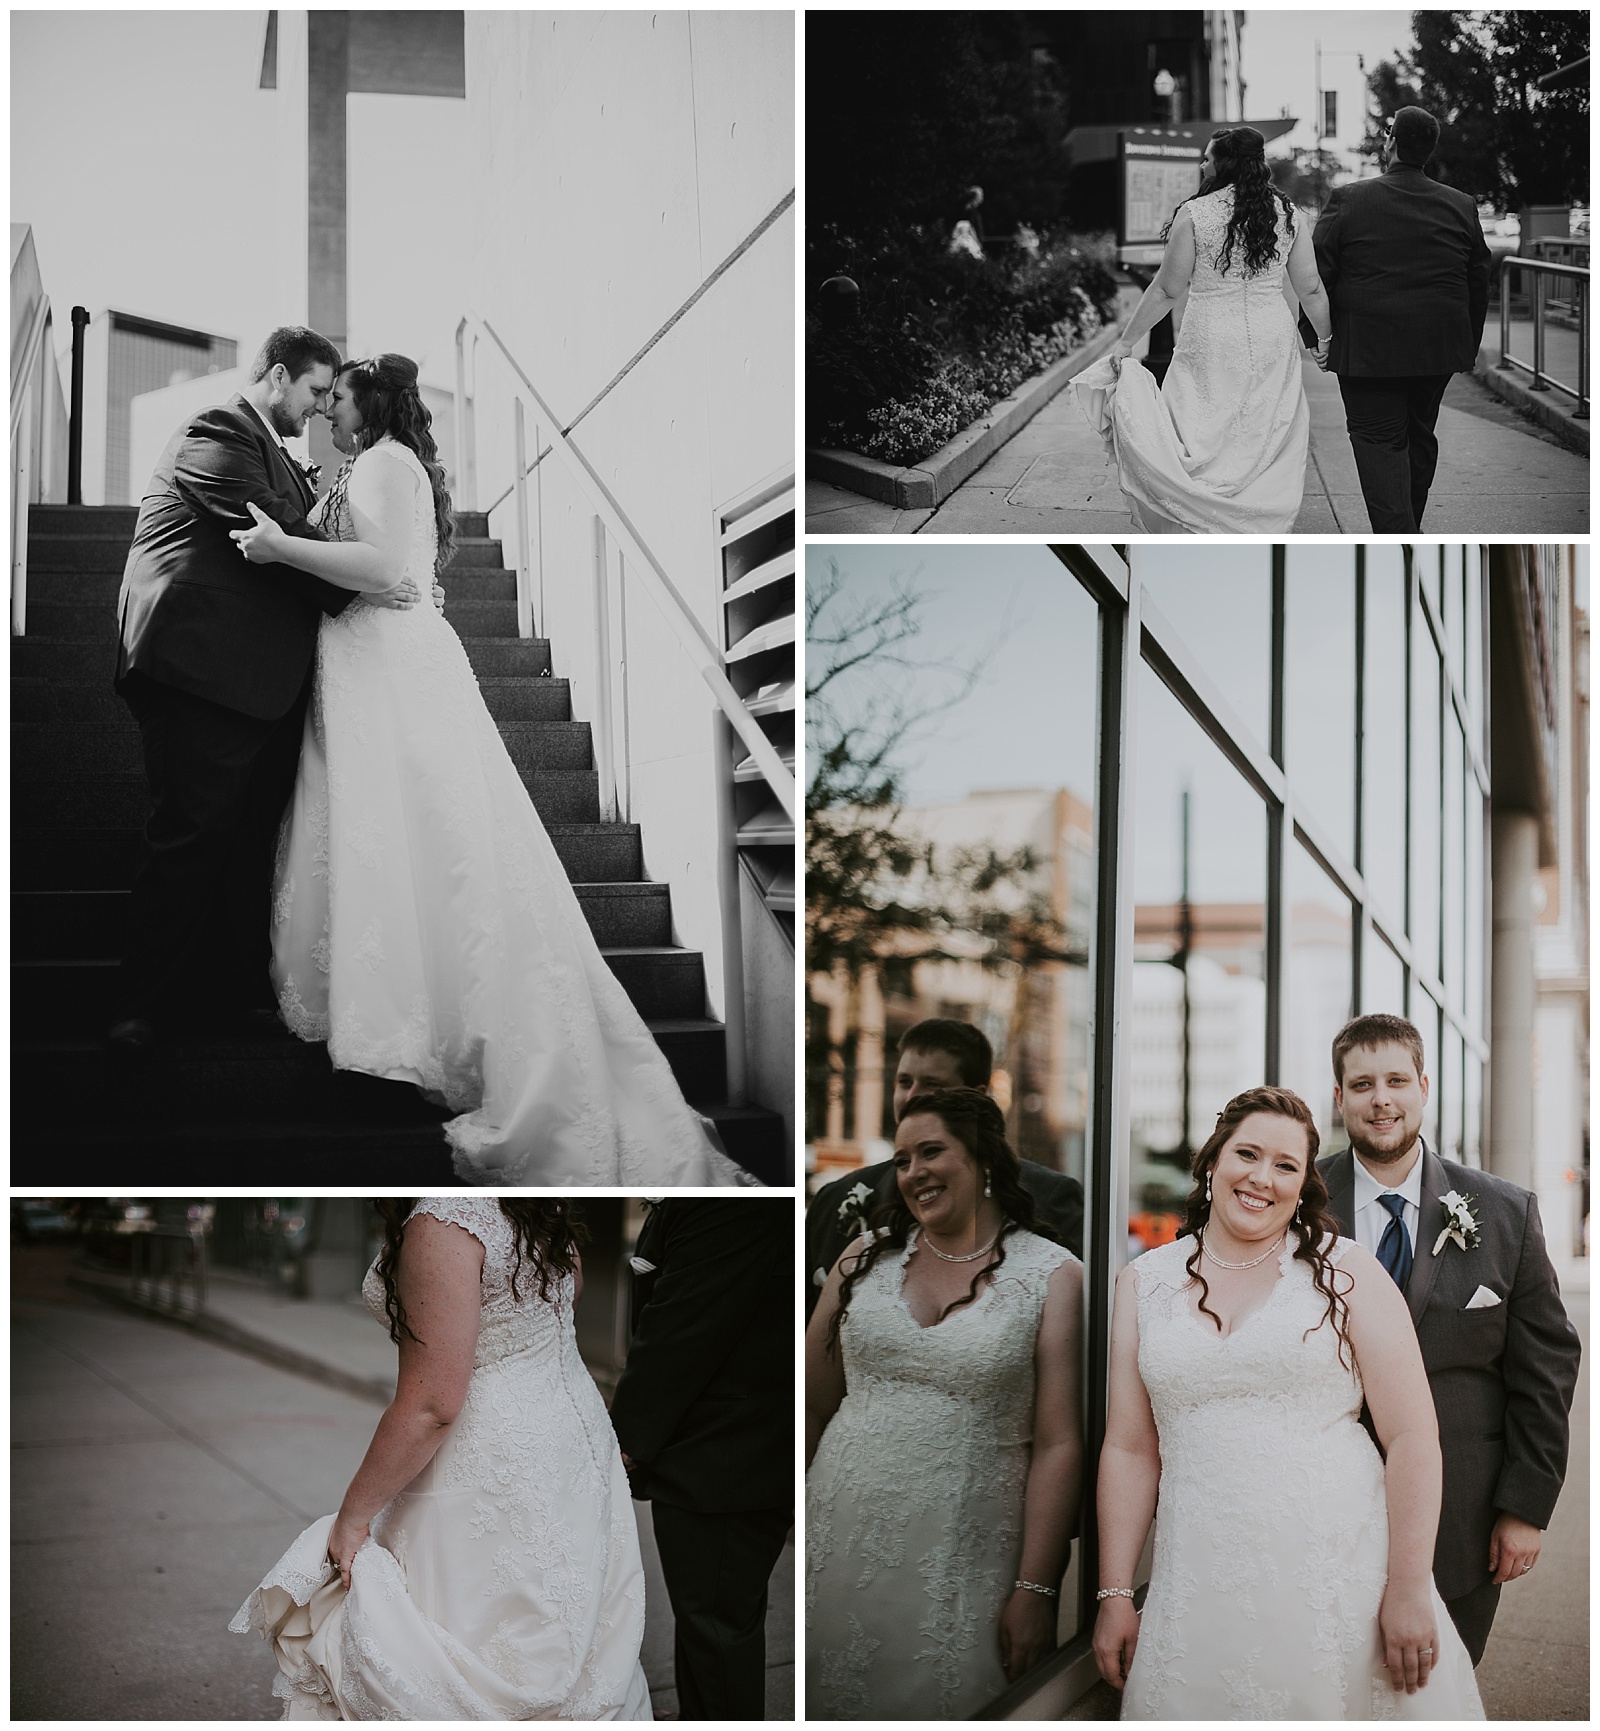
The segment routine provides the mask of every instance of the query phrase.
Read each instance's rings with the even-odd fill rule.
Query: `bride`
[[[735,1184],[744,1178],[681,1095],[665,1058],[597,949],[572,888],[482,698],[462,644],[437,608],[373,609],[357,599],[319,634],[316,673],[293,799],[280,837],[273,898],[273,979],[283,1020],[302,1040],[326,1042],[334,1066],[414,1084],[459,1114],[444,1126],[459,1176],[471,1183]],[[390,353],[340,368],[328,410],[336,446],[350,457],[316,514],[330,542],[292,538],[263,516],[233,537],[251,563],[282,562],[357,592],[381,592],[408,576],[425,592],[450,556],[454,523],[414,362]]]
[[[1292,530],[1302,501],[1309,442],[1309,414],[1304,393],[1295,317],[1284,297],[1285,275],[1318,337],[1317,358],[1326,359],[1332,316],[1316,267],[1310,228],[1272,183],[1261,133],[1248,126],[1215,131],[1204,152],[1204,190],[1180,206],[1170,222],[1163,262],[1110,356],[1071,381],[1076,402],[1109,443],[1137,530],[1142,533],[1280,533]],[[1188,293],[1181,329],[1162,387],[1139,363],[1128,365],[1137,342]]]
[[[1335,1234],[1315,1157],[1319,1140],[1310,1109],[1290,1091],[1261,1086],[1235,1097],[1194,1159],[1189,1215],[1197,1231],[1140,1257],[1118,1275],[1113,1313],[1108,1422],[1098,1485],[1101,1591],[1093,1648],[1101,1674],[1123,1693],[1123,1719],[1483,1719],[1470,1660],[1430,1575],[1442,1491],[1436,1414],[1408,1310],[1393,1280],[1367,1251]],[[1149,1592],[1141,1620],[1132,1603],[1134,1574],[1154,1516],[1155,1540]],[[1360,1423],[1365,1399],[1383,1455]]]
[[[603,1402],[578,1352],[572,1318],[582,1279],[576,1231],[562,1200],[454,1197],[380,1201],[386,1241],[362,1288],[366,1303],[399,1346],[398,1387],[338,1511],[306,1529],[229,1624],[235,1632],[261,1631],[275,1650],[285,1719],[650,1719],[652,1710],[639,1658],[646,1609],[643,1569],[623,1463]]]

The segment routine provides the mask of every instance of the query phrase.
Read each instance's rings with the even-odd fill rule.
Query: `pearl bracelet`
[[[1111,1589],[1099,1589],[1096,1594],[1097,1601],[1102,1601],[1115,1597],[1125,1597],[1131,1600],[1135,1595],[1135,1588],[1115,1588]]]
[[[1053,1598],[1058,1597],[1059,1589],[1027,1581],[1019,1578],[1014,1583],[1014,1589],[1024,1589],[1045,1596]]]

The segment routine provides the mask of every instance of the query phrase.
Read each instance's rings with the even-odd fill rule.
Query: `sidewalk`
[[[816,535],[873,534],[1107,536],[1122,540],[1134,533],[1110,457],[1064,390],[937,509],[904,512],[823,482],[806,481],[806,532]],[[1437,424],[1441,456],[1423,527],[1426,534],[1514,533],[1544,536],[1588,532],[1589,464],[1543,429],[1525,419],[1466,375],[1456,375],[1447,390]],[[1337,381],[1305,358],[1301,366],[1311,411],[1311,441],[1305,495],[1294,533],[1368,535],[1370,527],[1345,426]]]
[[[393,1386],[394,1348],[359,1303],[294,1301],[226,1275],[212,1282],[206,1322],[229,1341],[113,1306],[71,1280],[71,1248],[14,1248],[12,1310],[12,1718],[257,1719],[277,1716],[270,1692],[276,1668],[263,1642],[228,1634],[226,1624],[263,1571],[311,1520],[337,1506]],[[635,1503],[648,1584],[643,1660],[657,1714],[675,1714],[671,1615],[654,1548],[647,1504]],[[769,1609],[767,1718],[792,1719],[794,1707],[794,1549],[788,1547],[774,1572]]]

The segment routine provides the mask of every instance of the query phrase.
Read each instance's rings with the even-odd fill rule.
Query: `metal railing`
[[[726,677],[720,651],[596,471],[562,430],[561,422],[488,320],[470,311],[459,322],[456,337],[456,428],[462,509],[473,509],[476,496],[474,401],[467,392],[469,330],[492,346],[517,382],[514,436],[523,444],[524,402],[536,418],[533,464],[525,464],[519,449],[514,483],[518,517],[517,582],[519,633],[532,636],[531,557],[528,536],[526,488],[529,473],[548,457],[556,459],[586,497],[604,529],[651,592],[678,643],[710,689],[722,713],[759,768],[791,822],[797,818],[796,779]],[[609,712],[609,693],[602,685],[600,707]],[[597,546],[597,573],[604,570]]]
[[[1556,390],[1576,399],[1575,418],[1589,417],[1590,298],[1588,268],[1519,256],[1504,259],[1500,281],[1500,369],[1519,369],[1532,375],[1532,391]],[[1570,384],[1550,374],[1546,366],[1546,337],[1547,285],[1552,282],[1571,282],[1575,299],[1578,341],[1576,385]],[[1531,363],[1511,353],[1511,274],[1514,270],[1533,273],[1530,297],[1533,332],[1533,358]]]
[[[33,490],[34,428],[37,394],[41,388],[39,362],[52,321],[49,298],[41,295],[34,308],[26,336],[13,360],[10,420],[11,540],[11,629],[14,637],[26,634],[27,549],[30,494]]]
[[[133,1236],[130,1243],[129,1300],[168,1315],[193,1317],[204,1311],[206,1296],[206,1253],[204,1229],[160,1224]]]

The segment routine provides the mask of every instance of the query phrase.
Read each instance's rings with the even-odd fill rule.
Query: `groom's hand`
[[[1505,1584],[1520,1578],[1531,1570],[1538,1558],[1542,1543],[1542,1531],[1513,1515],[1502,1511],[1498,1516],[1491,1534],[1489,1563],[1492,1580],[1497,1584]]]
[[[405,578],[392,589],[367,594],[366,600],[371,605],[383,608],[404,609],[417,605],[421,597],[416,583],[411,578]]]

